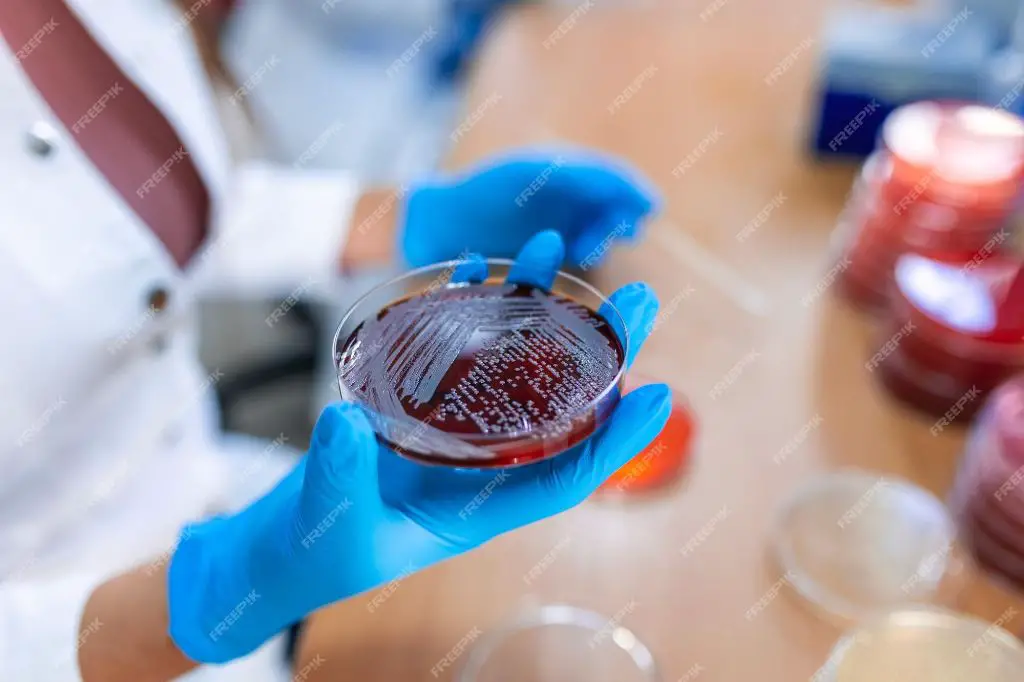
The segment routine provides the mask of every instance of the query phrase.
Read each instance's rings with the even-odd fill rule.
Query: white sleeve
[[[261,161],[243,163],[235,169],[226,195],[218,204],[208,242],[190,267],[191,275],[201,294],[215,295],[221,293],[271,297],[286,295],[298,287],[309,288],[326,283],[338,276],[341,249],[359,193],[359,185],[351,173],[333,170],[300,169]]]
[[[5,582],[0,584],[0,680],[9,681],[22,680],[36,682],[81,682],[77,658],[80,647],[88,646],[89,637],[104,626],[101,622],[80,623],[85,605],[94,588],[102,582],[104,578],[83,576],[49,580]]]

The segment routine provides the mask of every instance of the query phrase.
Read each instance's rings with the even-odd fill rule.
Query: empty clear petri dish
[[[619,623],[619,618],[606,616],[572,606],[555,604],[526,611],[484,635],[472,646],[457,674],[456,682],[563,682],[567,680],[586,680],[590,682],[660,682],[662,678],[649,648],[630,630]]]
[[[381,441],[400,454],[420,462],[468,468],[507,467],[547,459],[573,447],[600,429],[618,401],[630,342],[624,320],[614,305],[592,286],[565,272],[535,271],[521,263],[496,259],[448,261],[413,270],[370,291],[352,306],[341,321],[333,346],[342,398],[362,405]]]
[[[962,553],[956,542],[956,527],[943,502],[924,489],[901,479],[853,469],[836,471],[816,477],[787,500],[776,517],[772,540],[774,552],[789,585],[823,615],[842,625],[864,621],[903,606],[952,600],[962,587],[960,580],[965,574]]]
[[[1024,644],[998,626],[976,618],[933,607],[918,607],[895,611],[863,624],[843,637],[835,646],[827,662],[811,680],[815,682],[1007,682],[1020,680],[1024,669]]]

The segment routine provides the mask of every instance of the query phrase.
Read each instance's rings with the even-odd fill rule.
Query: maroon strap
[[[149,226],[181,267],[198,249],[205,237],[210,202],[207,190],[180,139],[162,114],[105,53],[62,0],[1,0],[0,5],[0,32],[26,74],[86,155],[133,211]]]

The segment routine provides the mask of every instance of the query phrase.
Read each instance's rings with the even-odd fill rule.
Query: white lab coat
[[[123,70],[153,100],[176,129],[212,194],[214,217],[207,245],[186,271],[178,269],[157,238],[123,203],[78,148],[6,50],[0,50],[0,473],[0,681],[76,682],[76,648],[88,645],[89,630],[79,633],[79,618],[90,591],[107,577],[153,557],[164,563],[182,524],[217,510],[237,506],[271,484],[291,463],[273,443],[231,447],[216,430],[212,389],[220,375],[207,373],[197,361],[195,310],[197,296],[225,288],[284,297],[307,282],[330,280],[357,190],[353,180],[338,173],[248,164],[233,168],[210,88],[190,35],[168,0],[68,0],[70,6]],[[261,681],[288,678],[278,662],[281,652],[270,645],[245,660],[194,674],[194,679]],[[256,456],[231,458],[240,449]],[[162,311],[150,306],[165,300]]]

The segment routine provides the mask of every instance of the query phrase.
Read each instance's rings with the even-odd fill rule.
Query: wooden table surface
[[[376,681],[455,679],[450,668],[435,677],[430,670],[474,627],[484,632],[525,603],[565,602],[621,619],[651,646],[666,681],[807,680],[822,664],[841,631],[819,620],[785,587],[752,618],[747,612],[780,583],[781,572],[767,553],[772,514],[794,489],[816,473],[842,465],[900,474],[942,495],[951,482],[963,434],[930,435],[932,420],[913,415],[888,399],[864,364],[879,345],[867,323],[827,292],[829,236],[853,176],[852,168],[816,165],[804,153],[823,10],[816,0],[779,3],[721,0],[656,4],[617,9],[581,5],[572,28],[550,38],[574,8],[541,6],[517,9],[492,34],[473,74],[470,104],[450,165],[458,168],[499,150],[533,143],[576,143],[624,156],[649,176],[665,196],[663,214],[636,248],[616,250],[596,279],[604,290],[641,278],[658,290],[664,311],[635,368],[670,384],[693,405],[700,423],[693,467],[680,487],[659,496],[620,504],[591,500],[567,514],[500,539],[468,555],[404,579],[370,612],[370,595],[336,605],[303,646],[325,660],[308,679]],[[992,620],[1004,610],[1001,596],[980,585],[966,601],[966,607]],[[528,585],[524,576],[547,556],[547,567]]]

